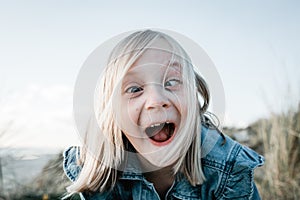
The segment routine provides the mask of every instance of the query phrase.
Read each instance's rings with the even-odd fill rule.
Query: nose
[[[171,104],[169,100],[166,95],[166,91],[164,90],[162,86],[158,85],[152,85],[147,87],[147,94],[146,99],[147,97],[145,104],[145,108],[148,110],[166,108],[168,108]]]

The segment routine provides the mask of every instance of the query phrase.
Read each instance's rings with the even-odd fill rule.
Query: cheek
[[[186,101],[181,101],[180,104],[180,109],[179,107],[180,110],[179,111],[183,119],[184,118],[188,115],[187,114],[188,110],[187,103]]]
[[[135,144],[136,143],[136,139],[140,137],[140,129],[138,119],[139,121],[141,110],[141,106],[139,106],[138,102],[132,101],[134,100],[128,101],[128,100],[124,103],[123,103],[121,108],[122,110],[121,124],[121,129],[126,136],[132,144]]]
[[[185,98],[187,98],[186,94],[185,94],[182,92],[178,92],[175,94],[174,95],[172,99],[173,103],[178,111],[182,117],[186,116],[188,108],[187,103],[188,105],[187,99]]]
[[[135,126],[138,125],[138,121],[141,111],[142,107],[142,103],[140,101],[136,100],[125,100],[127,101],[123,101],[122,106],[122,119],[126,122],[135,125]]]

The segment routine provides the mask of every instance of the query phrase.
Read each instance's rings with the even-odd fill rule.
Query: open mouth
[[[175,130],[175,124],[171,122],[166,122],[164,123],[160,123],[154,124],[148,127],[147,127],[145,131],[147,135],[153,142],[158,143],[164,143],[171,139],[173,135]]]

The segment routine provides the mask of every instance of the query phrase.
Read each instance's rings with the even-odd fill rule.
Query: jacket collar
[[[201,191],[199,187],[201,187],[200,185],[198,186],[192,186],[185,176],[180,173],[176,175],[176,177],[175,181],[170,191],[170,194],[179,199],[201,199]],[[121,176],[120,175],[120,179],[127,180],[133,180],[142,181],[146,183],[146,184],[150,184],[149,183],[144,176],[142,170],[139,159],[138,158],[136,153],[130,150],[133,150],[129,146],[129,152],[127,155],[127,161],[124,167],[123,168],[123,172]],[[207,129],[206,127],[202,127],[202,132],[206,130]]]
[[[189,182],[185,177],[184,175],[180,174],[179,173],[176,177],[175,182],[172,187],[170,191],[171,195],[179,199],[199,199],[201,198],[200,189],[201,186],[192,186]],[[142,181],[146,183],[147,184],[149,183],[144,176],[142,172],[138,166],[141,166],[137,163],[138,161],[131,160],[131,161],[127,163],[126,167],[120,178],[120,179],[127,180],[133,180]]]

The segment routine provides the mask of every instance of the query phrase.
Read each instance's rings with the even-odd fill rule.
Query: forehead
[[[127,77],[136,76],[140,76],[142,75],[144,77],[154,76],[159,77],[162,75],[162,76],[167,73],[171,73],[174,75],[181,75],[182,70],[181,65],[179,62],[175,61],[171,61],[167,60],[168,61],[164,63],[166,64],[158,63],[145,63],[137,64],[131,67],[127,72],[125,76],[125,80]]]
[[[165,39],[160,38],[156,40],[143,52],[143,53],[133,64],[131,68],[132,68],[135,66],[147,64],[151,63],[155,63],[163,65],[167,65],[169,63],[171,59],[173,54],[171,46],[167,42]]]
[[[170,53],[162,52],[155,50],[147,50],[146,54],[139,58],[129,69],[126,74],[128,76],[141,73],[145,75],[158,75],[155,73],[162,73],[173,72],[178,73],[180,74],[182,70],[182,66],[178,60],[172,58],[172,54]]]
[[[126,72],[125,77],[129,77],[138,75],[149,76],[153,75],[156,76],[170,72],[178,74],[181,74],[182,70],[182,66],[180,57],[172,47],[169,42],[168,42],[163,38],[158,38],[149,46],[143,52],[133,63]]]

